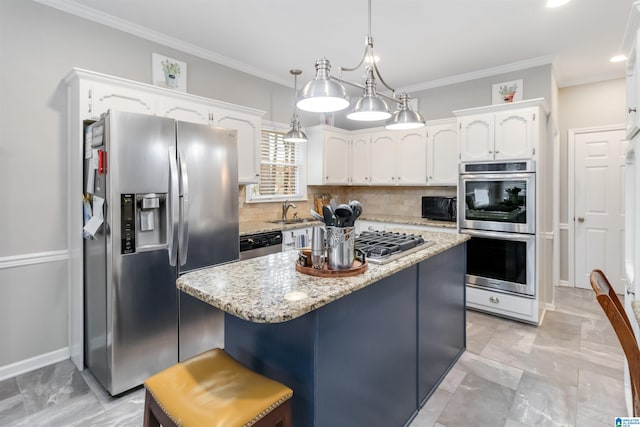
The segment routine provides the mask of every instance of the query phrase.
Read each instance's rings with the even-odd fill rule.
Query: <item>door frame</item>
[[[601,132],[616,131],[620,130],[625,131],[625,124],[617,124],[593,127],[568,129],[567,140],[568,168],[567,178],[568,184],[567,194],[568,200],[568,215],[567,219],[568,227],[568,281],[572,287],[576,288],[575,277],[575,184],[575,150],[576,146],[575,141],[576,136],[580,134]]]

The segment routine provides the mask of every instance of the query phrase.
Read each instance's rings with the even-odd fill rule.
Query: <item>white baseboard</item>
[[[0,381],[46,366],[55,363],[62,361],[70,358],[68,346],[64,348],[40,355],[4,366],[0,366]]]
[[[569,281],[564,280],[560,280],[557,286],[562,287],[575,287],[568,282]]]

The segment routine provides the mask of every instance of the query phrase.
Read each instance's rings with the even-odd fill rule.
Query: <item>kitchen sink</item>
[[[285,220],[277,220],[267,221],[268,223],[279,224],[292,224],[305,223],[311,221],[311,219],[307,218],[289,218]]]

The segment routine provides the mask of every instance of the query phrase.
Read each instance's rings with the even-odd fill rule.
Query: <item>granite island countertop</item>
[[[323,278],[307,275],[296,271],[295,264],[298,257],[298,251],[288,251],[203,269],[183,275],[176,280],[178,289],[211,305],[242,319],[256,323],[277,323],[292,320],[411,266],[463,243],[471,237],[460,234],[408,230],[408,232],[421,235],[427,240],[435,243],[431,246],[384,265],[369,264],[366,272],[357,276],[334,278]]]
[[[323,225],[323,223],[312,218],[304,218],[303,221],[291,224],[286,224],[282,222],[266,221],[249,221],[241,222],[239,229],[240,236],[273,231],[283,231]],[[457,228],[457,224],[454,222],[429,220],[424,218],[411,217],[394,215],[366,214],[359,219],[370,221],[402,224],[423,226],[436,227],[451,229]]]

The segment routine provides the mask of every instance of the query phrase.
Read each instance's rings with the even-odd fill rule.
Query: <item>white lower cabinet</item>
[[[282,231],[282,251],[288,251],[293,250],[297,248],[308,247],[311,245],[311,232],[312,228],[308,227],[304,228],[290,230],[286,230]]]
[[[500,315],[507,317],[520,319],[529,322],[537,324],[539,322],[538,303],[537,299],[523,297],[467,286],[466,294],[467,300],[467,307]]]

